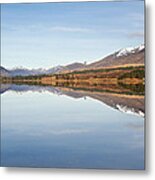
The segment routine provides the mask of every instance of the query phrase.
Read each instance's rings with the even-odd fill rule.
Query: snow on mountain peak
[[[142,44],[136,48],[140,51],[144,49],[145,48],[144,44]]]
[[[138,52],[144,49],[145,45],[144,47],[144,44],[141,45],[136,47],[132,47],[124,48],[122,49],[117,52],[116,57],[126,56],[130,54],[134,54],[132,53]]]
[[[122,112],[130,114],[137,115],[143,117],[145,116],[143,112],[139,110],[140,111],[135,111],[134,108],[129,108],[129,107],[117,104],[116,105],[117,109]]]
[[[118,57],[123,56],[125,56],[129,54],[130,53],[134,53],[134,48],[130,47],[129,48],[125,48],[120,50],[117,54],[116,56]]]

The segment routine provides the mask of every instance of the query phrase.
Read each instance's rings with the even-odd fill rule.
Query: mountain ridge
[[[40,68],[36,69],[20,68],[16,68],[9,70],[1,66],[0,67],[0,72],[1,76],[13,76],[11,77],[18,76],[25,76],[42,75],[46,75],[62,73],[75,71],[79,70],[83,70],[108,67],[116,66],[120,66],[132,64],[144,64],[144,58],[145,48],[144,44],[142,44],[140,45],[135,47],[123,48],[103,58],[99,60],[94,62],[87,65],[84,63],[75,62],[64,66],[59,65],[48,69]]]

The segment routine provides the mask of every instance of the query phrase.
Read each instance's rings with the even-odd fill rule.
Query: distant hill
[[[52,68],[46,69],[41,68],[35,69],[31,69],[21,68],[17,68],[10,70],[11,77],[12,76],[23,76],[36,75],[49,74],[53,74],[58,72],[64,68],[61,66],[57,66]]]
[[[61,72],[72,71],[82,68],[86,67],[85,66],[85,65],[81,63],[73,63],[71,64],[70,64],[66,66],[56,66],[52,68],[46,69],[41,68],[35,69],[19,68],[15,68],[11,70],[6,70],[5,68],[1,67],[2,75],[3,76],[7,76],[9,75],[13,77],[16,76],[21,76],[38,75],[42,75],[42,74],[46,75],[59,73]]]
[[[76,62],[65,66],[57,66],[47,69],[40,68],[36,69],[17,68],[10,70],[8,70],[0,66],[0,70],[1,76],[23,76],[36,75],[40,75],[44,74],[47,75],[52,74],[63,73],[72,71],[83,70],[101,68],[108,67],[125,65],[132,64],[144,64],[144,59],[145,49],[144,45],[139,45],[141,46],[127,48],[121,49],[106,57],[100,60],[90,64],[86,65],[85,64]]]
[[[86,68],[86,65],[85,64],[76,62],[77,63],[68,64],[70,65],[63,66],[62,70],[60,71],[61,73],[69,71],[73,71]]]
[[[10,76],[10,72],[6,69],[4,67],[0,66],[0,76],[2,76],[6,77]]]
[[[84,68],[86,66],[84,64],[80,63],[73,63],[71,64],[70,64],[64,67],[65,69],[70,70],[75,70],[80,68]]]

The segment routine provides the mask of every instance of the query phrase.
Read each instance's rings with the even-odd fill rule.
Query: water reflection
[[[0,89],[1,97],[1,152],[1,162],[2,166],[17,166],[40,167],[90,168],[103,168],[126,169],[144,169],[144,122],[143,115],[145,111],[144,106],[144,96],[91,91],[60,87],[6,84],[2,84]]]
[[[26,92],[30,91],[35,92],[43,92],[48,91],[46,92],[53,93],[59,95],[65,95],[74,98],[82,98],[86,99],[86,97],[90,97],[97,100],[102,102],[113,108],[126,113],[138,115],[144,117],[145,112],[144,101],[144,96],[142,95],[130,95],[104,92],[92,91],[86,90],[82,90],[63,87],[42,86],[38,85],[28,85],[24,84],[20,85],[14,84],[2,84],[0,89],[0,93],[2,94],[10,90],[10,91],[14,91],[18,93]]]

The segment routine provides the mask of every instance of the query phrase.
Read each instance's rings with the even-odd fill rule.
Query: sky
[[[1,5],[1,65],[9,69],[16,67],[37,68],[50,68],[59,65],[66,65],[75,62],[87,62],[87,64],[100,59],[124,47],[136,46],[144,43],[144,1],[136,1],[114,2],[87,2],[61,3],[15,4],[5,4]]]

